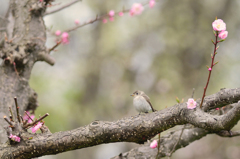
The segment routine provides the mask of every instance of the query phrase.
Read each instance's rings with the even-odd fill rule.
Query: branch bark
[[[191,132],[188,134],[184,133],[183,136],[188,135],[193,140],[201,133],[199,137],[204,136],[208,133],[217,133],[223,131],[228,131],[237,123],[240,118],[240,103],[233,104],[233,108],[225,114],[220,116],[211,114],[203,111],[199,108],[200,100],[197,100],[198,106],[195,110],[188,110],[185,102],[153,113],[124,118],[114,122],[102,121],[95,121],[88,125],[70,131],[60,132],[52,134],[47,133],[35,135],[30,134],[26,132],[22,132],[21,137],[24,140],[14,146],[10,146],[2,145],[0,148],[0,156],[5,158],[13,156],[16,158],[30,158],[59,153],[71,150],[83,148],[105,143],[122,142],[133,142],[141,144],[155,136],[155,135],[175,126],[189,123],[196,127],[190,131],[198,132],[198,134]],[[235,89],[223,89],[217,93],[206,97],[203,106],[206,110],[217,107],[236,102],[240,99],[240,88]],[[178,145],[185,145],[184,140],[180,140]],[[161,142],[171,142],[163,138]],[[161,143],[162,147],[160,151],[164,152],[163,150],[164,144]],[[28,140],[30,135],[32,140]],[[216,102],[212,102],[214,98]],[[35,152],[32,154],[28,152]],[[164,155],[161,152],[160,155]],[[174,146],[175,143],[171,144]]]

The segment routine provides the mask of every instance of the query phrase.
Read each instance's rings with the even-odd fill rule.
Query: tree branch
[[[62,10],[63,9],[64,9],[82,0],[76,0],[74,1],[73,1],[63,6],[62,6],[59,8],[52,11],[48,12],[45,13],[44,16],[54,13],[55,13]]]
[[[163,110],[158,111],[153,113],[124,118],[114,122],[102,121],[95,121],[86,126],[69,131],[59,132],[52,134],[43,134],[33,135],[33,140],[25,140],[29,138],[29,134],[24,131],[21,135],[22,141],[16,146],[12,147],[0,146],[0,156],[5,158],[10,157],[13,155],[17,158],[30,158],[37,157],[45,155],[54,154],[71,150],[83,148],[105,143],[120,142],[133,142],[141,144],[155,136],[157,134],[177,125],[181,125],[189,123],[197,127],[196,129],[206,135],[206,131],[209,133],[215,133],[225,130],[229,131],[238,121],[240,118],[240,103],[233,104],[233,108],[225,114],[220,116],[208,114],[208,112],[204,112],[199,108],[200,100],[197,100],[198,106],[196,110],[187,110],[187,104],[185,103],[178,104]],[[237,102],[240,98],[240,88],[235,89],[223,89],[219,92],[213,95],[206,97],[202,107],[207,110],[214,107],[224,106],[222,105]],[[215,106],[212,106],[213,102],[211,98],[215,98]],[[180,146],[184,140],[184,136],[179,142]],[[185,130],[183,136],[187,134]],[[199,128],[205,129],[200,131]],[[179,149],[177,145],[175,149]],[[26,157],[26,153],[30,155]],[[160,147],[160,151],[163,152],[163,151]],[[28,152],[35,152],[32,154]],[[175,142],[171,145],[174,146]]]

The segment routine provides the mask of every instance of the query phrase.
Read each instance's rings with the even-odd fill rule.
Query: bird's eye
[[[136,94],[137,95],[138,95],[137,91]]]

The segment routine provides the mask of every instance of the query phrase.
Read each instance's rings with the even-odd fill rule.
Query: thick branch
[[[114,122],[102,121],[95,121],[86,126],[75,129],[71,131],[61,132],[55,133],[51,135],[47,134],[35,135],[32,140],[25,140],[19,143],[19,146],[11,147],[0,147],[0,156],[9,157],[10,150],[16,158],[27,158],[25,153],[36,152],[28,156],[30,158],[44,155],[55,154],[66,151],[88,147],[105,143],[120,142],[133,142],[142,144],[143,143],[157,134],[177,125],[189,123],[197,127],[202,128],[210,132],[219,132],[223,130],[229,130],[237,123],[240,118],[240,103],[235,104],[233,108],[227,113],[221,116],[211,115],[198,108],[195,110],[191,110],[187,109],[186,103],[182,103],[163,110],[152,113],[125,118]],[[223,89],[216,94],[208,97],[206,99],[203,106],[207,108],[209,105],[209,101],[212,102],[210,97],[214,96],[219,105],[227,104],[238,101],[240,98],[240,88],[236,89]],[[28,138],[26,133],[20,136],[24,139]],[[200,105],[200,99],[197,104]]]

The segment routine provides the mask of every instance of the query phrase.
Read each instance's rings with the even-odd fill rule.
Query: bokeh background
[[[46,113],[51,114],[45,121],[51,132],[65,131],[86,125],[95,120],[102,120],[113,121],[125,117],[133,116],[138,114],[133,108],[130,94],[137,90],[142,90],[148,94],[155,109],[160,110],[176,104],[176,97],[185,101],[191,96],[193,87],[195,90],[194,99],[201,98],[208,74],[206,65],[210,65],[213,46],[211,41],[214,37],[211,25],[216,16],[226,22],[229,34],[225,42],[221,43],[216,58],[219,63],[214,67],[210,83],[206,95],[214,94],[222,88],[235,88],[240,86],[239,42],[240,28],[240,1],[234,0],[200,0],[159,0],[152,9],[147,6],[141,15],[132,17],[126,12],[123,17],[116,16],[114,21],[105,24],[100,21],[85,26],[70,33],[70,43],[66,45],[60,45],[52,55],[57,62],[53,67],[43,62],[37,62],[34,67],[30,81],[30,85],[38,94],[39,107],[35,113],[42,115]],[[131,8],[132,4],[136,2],[143,3],[148,2],[141,0],[116,0],[112,1],[102,0],[85,0],[54,14],[48,15],[44,18],[46,26],[52,32],[48,32],[46,47],[51,48],[55,43],[56,37],[50,33],[59,30],[66,30],[75,26],[74,21],[78,19],[80,24],[95,18],[96,14],[102,15],[112,10],[118,11]],[[209,135],[197,141],[184,148],[176,151],[171,158],[176,159],[189,159],[193,158],[200,159],[234,159],[240,158],[240,142],[239,137],[229,138],[224,138],[213,135]],[[41,157],[41,159],[81,158],[86,159],[106,159],[130,150],[139,145],[132,143],[116,143],[97,146],[50,156]],[[53,10],[71,1],[67,0],[56,0],[48,10]],[[240,126],[238,124],[233,130],[238,130]],[[7,5],[1,5],[3,9]]]

